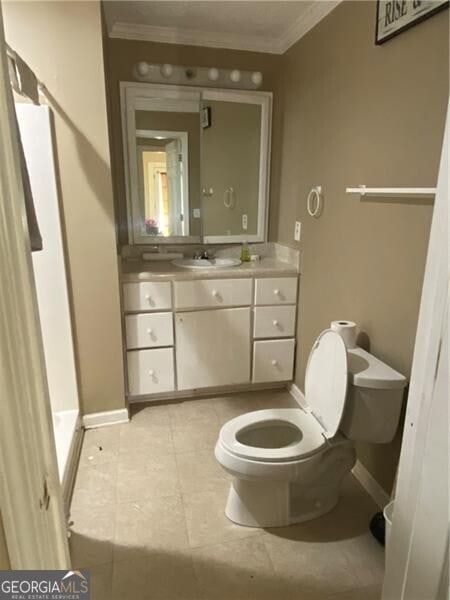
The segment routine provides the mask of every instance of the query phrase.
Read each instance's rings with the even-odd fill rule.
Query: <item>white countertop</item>
[[[156,281],[231,278],[264,277],[297,276],[299,273],[296,265],[271,258],[262,258],[261,260],[248,262],[234,267],[217,269],[188,269],[174,266],[170,261],[145,261],[133,259],[122,259],[122,282]]]

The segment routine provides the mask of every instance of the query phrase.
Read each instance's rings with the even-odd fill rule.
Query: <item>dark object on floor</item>
[[[372,534],[379,543],[383,546],[385,546],[385,520],[382,512],[377,512],[372,518],[370,522],[370,530]]]

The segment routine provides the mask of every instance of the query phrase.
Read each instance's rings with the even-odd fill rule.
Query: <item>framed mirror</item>
[[[267,226],[271,113],[271,93],[197,88],[154,84],[121,82],[121,101],[125,180],[126,184],[129,244],[222,243],[265,241]]]

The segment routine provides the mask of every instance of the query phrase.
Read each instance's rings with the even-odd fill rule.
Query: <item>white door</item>
[[[64,518],[61,488],[59,481],[51,421],[50,405],[31,258],[16,132],[14,123],[12,98],[9,81],[1,12],[0,8],[0,148],[0,271],[2,278],[0,289],[0,377],[1,403],[0,434],[0,502],[10,562],[13,569],[65,569],[70,565]]]
[[[449,143],[449,110],[447,120],[424,279],[412,370],[399,467],[391,533],[383,591],[383,600],[431,600],[448,598],[448,555],[449,533],[448,527],[449,481],[448,425],[449,421],[448,382],[448,328],[449,278],[448,251]]]
[[[178,389],[183,390],[246,383],[250,383],[250,308],[234,308],[180,313],[176,314],[176,357],[178,381]]]
[[[171,229],[170,234],[177,236],[184,235],[184,221],[182,197],[181,172],[181,145],[179,140],[174,140],[165,145],[166,154],[167,176],[167,183],[169,210],[170,219],[169,220]]]

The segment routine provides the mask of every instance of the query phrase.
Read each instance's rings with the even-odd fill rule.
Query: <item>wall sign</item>
[[[377,5],[376,40],[376,44],[381,44],[388,40],[399,33],[409,28],[439,11],[449,6],[449,0],[378,0]]]

